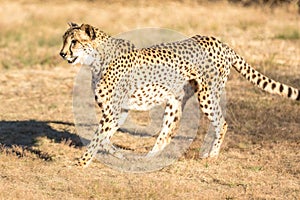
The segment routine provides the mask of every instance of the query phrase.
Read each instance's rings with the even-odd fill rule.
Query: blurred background
[[[255,42],[268,39],[300,39],[299,23],[295,23],[299,16],[299,1],[291,0],[233,0],[223,1],[213,0],[209,1],[204,0],[192,1],[186,0],[168,1],[148,1],[144,0],[138,1],[131,0],[127,1],[112,1],[88,0],[84,1],[72,0],[49,1],[45,0],[23,0],[9,1],[1,0],[0,5],[0,68],[5,69],[41,66],[46,67],[55,66],[62,61],[57,55],[61,44],[61,37],[67,27],[67,22],[72,21],[79,23],[88,23],[98,27],[112,35],[142,27],[156,27],[173,29],[189,36],[194,34],[207,35],[213,35],[233,45],[237,43],[241,44],[247,41]]]

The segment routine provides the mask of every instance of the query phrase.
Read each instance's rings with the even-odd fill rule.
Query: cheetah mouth
[[[68,60],[68,63],[72,64],[73,63],[77,60],[78,56],[74,57],[72,60]]]

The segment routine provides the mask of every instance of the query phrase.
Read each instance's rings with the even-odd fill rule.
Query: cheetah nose
[[[64,58],[65,58],[66,55],[67,54],[61,51],[60,54],[61,57]]]

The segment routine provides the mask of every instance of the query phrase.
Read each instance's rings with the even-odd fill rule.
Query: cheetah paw
[[[92,160],[92,156],[90,154],[86,153],[76,162],[76,164],[74,165],[85,168],[86,167],[89,165]]]
[[[149,151],[145,157],[148,158],[152,158],[158,155],[160,151],[155,151],[151,150],[150,153]]]
[[[208,153],[200,154],[200,158],[203,159],[211,159],[212,160],[217,159],[219,154],[217,153],[213,153],[212,152]]]

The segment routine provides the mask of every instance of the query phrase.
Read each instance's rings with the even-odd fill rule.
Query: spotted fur
[[[213,157],[218,156],[223,139],[227,130],[227,124],[222,114],[220,103],[220,96],[232,67],[253,84],[270,93],[280,95],[295,100],[300,100],[300,91],[292,87],[275,81],[262,74],[253,68],[241,57],[230,48],[213,37],[209,37],[197,35],[188,39],[171,43],[165,43],[142,49],[135,49],[134,45],[128,41],[111,37],[98,29],[87,24],[77,25],[72,22],[63,37],[63,45],[60,55],[70,63],[80,63],[90,66],[93,78],[92,86],[95,93],[95,98],[101,110],[102,116],[97,130],[85,153],[79,161],[78,165],[87,166],[95,155],[98,150],[105,150],[114,153],[114,149],[110,144],[110,138],[126,119],[127,113],[122,111],[130,109],[143,110],[149,110],[154,106],[166,103],[162,129],[153,148],[147,156],[153,156],[162,151],[170,141],[180,121],[181,113],[187,99],[196,93],[201,110],[206,114],[214,128],[213,139],[208,152],[200,156],[205,157]]]

